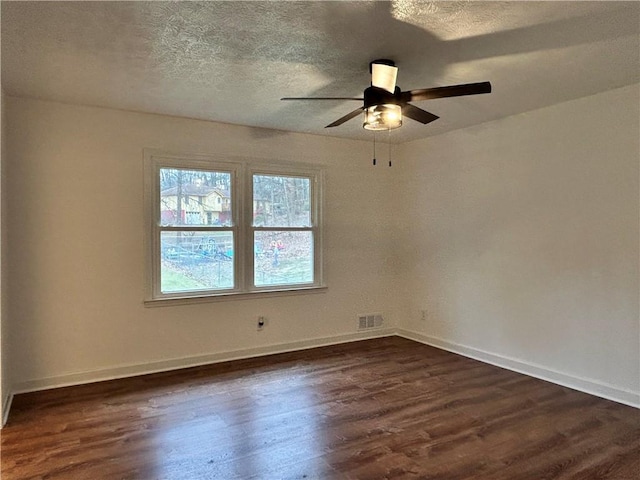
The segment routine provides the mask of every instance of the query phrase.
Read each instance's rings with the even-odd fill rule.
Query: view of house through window
[[[234,287],[234,267],[233,263],[234,243],[234,232],[229,228],[232,224],[231,197],[231,173],[225,172],[161,168],[159,172],[160,192],[160,215],[161,233],[160,239],[161,259],[161,289],[162,293],[195,290],[229,289]],[[206,227],[190,230],[179,227],[191,226]]]
[[[150,258],[153,288],[149,299],[178,296],[183,297],[259,291],[271,288],[302,288],[321,285],[319,255],[318,196],[316,170],[295,170],[290,174],[281,173],[284,169],[280,166],[273,173],[266,169],[244,171],[244,164],[224,164],[230,168],[203,168],[203,162],[184,162],[165,161],[153,168],[155,194],[147,190],[146,196],[153,199],[154,208]]]

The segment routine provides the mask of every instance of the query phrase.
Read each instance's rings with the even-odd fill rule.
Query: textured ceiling
[[[377,58],[392,58],[399,67],[398,84],[403,90],[491,80],[493,94],[416,102],[418,106],[442,117],[425,127],[407,118],[403,127],[390,133],[392,142],[404,142],[566,101],[640,81],[640,2],[429,2],[410,0],[382,2],[2,2],[2,86],[7,94],[181,116],[275,129],[362,139],[371,137],[357,118],[331,130],[322,128],[360,105],[356,102],[281,102],[281,96],[360,96],[370,81],[368,62]]]

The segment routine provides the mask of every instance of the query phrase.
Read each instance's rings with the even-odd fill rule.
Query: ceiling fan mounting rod
[[[394,67],[396,63],[392,60],[388,59],[376,59],[378,60],[374,60],[369,63],[369,74],[373,73],[373,64],[377,64],[390,66]]]

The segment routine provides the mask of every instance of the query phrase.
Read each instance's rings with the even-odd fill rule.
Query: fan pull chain
[[[391,130],[389,128],[388,133],[388,142],[389,156],[388,154],[389,161],[388,166],[390,167],[392,166],[391,153],[391,149],[390,134]]]
[[[374,131],[373,138],[373,165],[376,166],[376,136]]]

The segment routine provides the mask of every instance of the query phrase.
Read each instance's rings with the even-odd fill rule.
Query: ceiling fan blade
[[[380,63],[371,63],[372,79],[372,86],[384,89],[390,93],[394,93],[396,84],[397,74],[398,68],[394,66]]]
[[[359,108],[355,110],[328,125],[324,128],[328,128],[338,126],[353,118],[357,116],[362,112],[363,108]]]
[[[311,100],[353,100],[362,101],[365,99],[361,97],[358,98],[356,97],[284,97],[280,99],[284,101],[295,100],[304,100],[302,101]]]
[[[410,104],[406,104],[402,106],[402,113],[403,115],[419,122],[423,124],[427,124],[440,118],[436,115],[431,113]]]
[[[443,98],[450,97],[470,95],[490,93],[491,91],[491,86],[490,82],[480,82],[478,83],[474,83],[424,89],[413,90],[404,92],[401,92],[401,101],[405,102]]]

